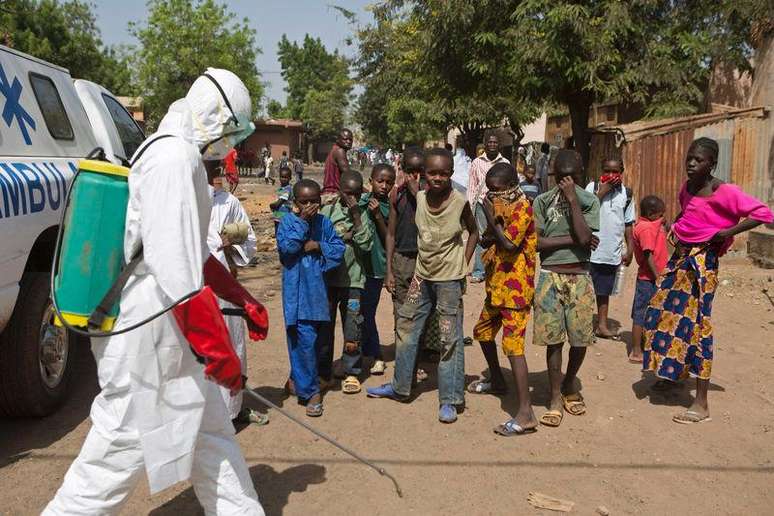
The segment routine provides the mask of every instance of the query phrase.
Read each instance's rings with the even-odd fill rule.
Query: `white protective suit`
[[[237,222],[248,223],[248,237],[243,244],[230,246],[237,251],[233,259],[237,267],[246,267],[256,251],[256,238],[248,216],[238,199],[227,191],[210,187],[212,198],[212,207],[207,242],[210,251],[224,266],[228,268],[225,252],[219,249],[223,243],[220,234],[223,227],[227,224]],[[235,351],[241,362],[243,375],[247,376],[246,359],[246,330],[244,321],[241,317],[226,316],[225,320]],[[241,391],[235,396],[231,396],[228,388],[220,387],[221,394],[226,404],[230,419],[236,418],[242,406],[243,395]],[[235,306],[219,298],[219,305],[223,308],[235,308]]]
[[[189,478],[206,514],[264,515],[217,385],[204,379],[203,366],[196,361],[171,312],[135,330],[105,339],[91,339],[101,389],[91,408],[92,427],[79,454],[67,472],[62,486],[42,514],[115,515],[145,472],[151,495]],[[207,241],[211,201],[200,149],[206,148],[211,159],[237,141],[233,119],[244,118],[241,129],[248,125],[251,108],[248,91],[235,74],[224,70],[211,69],[207,71],[221,85],[223,95],[208,77],[198,77],[184,99],[173,102],[155,134],[139,149],[153,142],[135,163],[129,176],[129,199],[124,246],[125,259],[129,260],[142,243],[145,256],[122,291],[119,316],[114,329],[124,328],[155,313],[203,285],[203,264],[209,253]],[[226,94],[234,113],[223,101]],[[156,141],[157,135],[174,135]],[[217,145],[206,145],[217,139]]]
[[[471,163],[471,159],[467,156],[465,151],[462,147],[458,147],[455,152],[453,164],[453,174],[451,178],[454,188],[464,194],[467,190],[469,179],[469,171]]]

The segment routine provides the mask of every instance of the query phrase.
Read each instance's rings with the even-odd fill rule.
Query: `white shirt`
[[[469,181],[467,191],[467,199],[472,209],[475,209],[475,205],[483,200],[484,196],[489,192],[485,182],[486,174],[491,167],[498,163],[511,163],[499,153],[495,159],[491,160],[484,154],[472,161],[469,171]]]
[[[599,264],[619,265],[622,260],[625,226],[634,223],[636,219],[634,199],[628,200],[625,186],[623,184],[613,188],[600,201],[600,230],[594,234],[600,239],[598,247],[591,253],[591,262]],[[591,181],[586,187],[586,191],[596,195],[595,188],[595,182]]]

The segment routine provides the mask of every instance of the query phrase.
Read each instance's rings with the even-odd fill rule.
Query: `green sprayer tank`
[[[128,199],[128,168],[101,161],[83,159],[79,164],[79,172],[73,184],[65,214],[58,268],[54,285],[57,304],[64,320],[72,326],[86,327],[89,317],[117,278],[124,264],[123,253],[125,222]],[[117,302],[100,329],[106,331],[112,329],[119,307]]]

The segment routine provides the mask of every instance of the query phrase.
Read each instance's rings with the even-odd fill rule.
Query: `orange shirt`
[[[482,257],[485,265],[487,301],[491,306],[514,309],[523,309],[531,306],[534,295],[534,287],[537,245],[537,239],[531,203],[521,191],[514,201],[509,202],[499,199],[494,200],[496,221],[502,220],[503,233],[517,248],[513,251],[507,251],[499,248],[496,244],[491,246]]]

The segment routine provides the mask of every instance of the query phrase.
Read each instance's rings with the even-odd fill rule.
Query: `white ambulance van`
[[[51,413],[66,399],[76,347],[87,351],[88,341],[53,325],[53,315],[49,297],[51,266],[57,231],[67,189],[77,168],[78,161],[97,147],[103,147],[108,159],[118,164],[126,163],[144,138],[143,132],[130,115],[109,91],[91,82],[71,79],[68,70],[0,45],[0,215],[0,417],[43,416]]]

